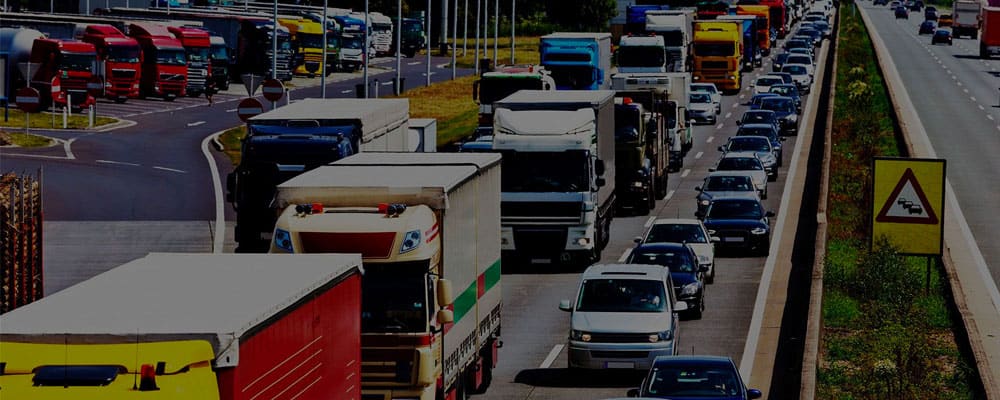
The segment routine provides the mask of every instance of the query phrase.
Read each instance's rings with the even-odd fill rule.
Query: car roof
[[[772,110],[755,109],[751,109],[744,112],[743,117],[745,118],[748,114],[752,113],[761,114],[770,114],[775,115],[776,113]]]
[[[732,191],[728,192],[721,192],[726,194],[725,195],[713,197],[712,202],[714,203],[720,201],[754,201],[762,204],[758,195],[756,191],[740,191],[738,192]]]
[[[783,84],[772,85],[771,88],[788,88],[795,89],[797,93],[797,87],[795,84],[787,83],[781,83]],[[771,111],[769,110],[759,110],[762,111]],[[757,110],[752,110],[755,111],[759,111]]]
[[[657,356],[653,361],[654,366],[665,365],[687,364],[698,363],[705,365],[714,365],[718,364],[735,365],[730,357],[724,356],[702,355],[670,355],[666,356]]]
[[[731,158],[755,158],[759,159],[756,152],[750,151],[730,151],[723,154],[722,159]]]
[[[676,225],[680,224],[687,225],[691,224],[696,225],[700,225],[701,221],[696,219],[686,218],[663,218],[659,219],[656,219],[652,225]]]
[[[756,135],[744,135],[740,136],[733,136],[729,138],[729,142],[738,141],[743,141],[760,140],[767,141],[769,144],[771,139],[766,136]]]
[[[649,280],[663,280],[668,272],[663,266],[647,264],[596,264],[587,268],[582,275],[582,279],[613,278]]]
[[[648,243],[644,243],[639,245],[634,248],[633,253],[634,253],[640,250],[657,250],[655,251],[671,250],[690,249],[686,243],[668,242],[650,242]]]
[[[776,96],[768,96],[760,101],[771,103],[769,102],[779,101],[790,100],[788,101],[794,100],[790,97],[786,96],[774,95]],[[775,93],[770,93],[773,94]]]
[[[711,172],[707,175],[705,179],[716,177],[738,177],[750,179],[752,180],[752,175],[753,171],[745,170],[727,170],[723,171],[715,171]],[[747,153],[745,152],[738,152],[741,153]]]

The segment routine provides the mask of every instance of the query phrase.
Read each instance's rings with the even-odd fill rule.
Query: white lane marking
[[[976,101],[976,98],[974,96],[970,96],[970,100],[974,102]]]
[[[545,369],[550,367],[565,346],[564,344],[558,344],[554,346],[540,366],[540,368]]]
[[[72,143],[78,138],[73,138],[66,141],[63,143],[65,154],[66,152],[66,158],[71,160],[76,158],[71,149],[71,147]]]
[[[665,200],[670,200],[673,196],[675,193],[675,191],[674,190],[670,190],[665,197]],[[1000,128],[999,126],[998,128]]]
[[[704,154],[704,152],[700,152],[696,153],[696,154],[694,158],[696,159],[700,159]]]
[[[232,108],[234,109],[229,109],[225,111],[228,113],[236,112],[238,109],[236,108]]]
[[[205,123],[205,121],[195,121],[197,122],[188,123],[187,126],[189,127],[193,127],[201,125]]]
[[[968,89],[963,89],[963,91],[967,94],[969,93]],[[959,81],[959,85],[961,84]]]
[[[732,113],[731,112],[727,112],[727,113],[724,118],[725,119],[729,119],[732,115]]]
[[[631,253],[632,249],[630,248],[624,251],[618,259],[617,262],[620,263],[624,263],[628,258]]]
[[[719,123],[716,127],[716,129],[721,129],[723,128],[723,124],[721,123]]]
[[[339,93],[345,94],[353,92],[353,90],[344,90]]]
[[[745,97],[745,95],[744,94],[740,94],[739,97],[740,99],[744,99]]]
[[[951,77],[953,80],[957,80],[957,77],[955,75],[951,75]]]
[[[187,173],[187,171],[176,169],[165,167],[157,166],[153,166],[152,168],[165,171],[180,173]]]
[[[732,106],[733,109],[737,108],[739,104],[738,103],[734,103]]]
[[[654,216],[650,216],[644,225],[646,228],[650,227],[656,219],[658,217]]]
[[[999,132],[1000,130],[1000,126],[998,126],[996,127]]]
[[[981,110],[985,111],[985,109],[982,105],[978,105],[978,108]]]
[[[986,117],[991,120],[994,120],[994,117],[991,115],[987,114]]]
[[[125,162],[118,161],[104,160],[99,160],[101,159],[95,161],[98,163],[111,164],[118,165],[139,166],[140,166],[140,164]]]
[[[419,61],[415,61],[413,62],[408,62],[407,65],[417,65],[422,63]]]
[[[691,170],[692,169],[686,169],[682,172],[681,177],[682,178],[686,177],[690,174]]]
[[[216,132],[205,137],[201,144],[201,148],[209,167],[213,183],[213,188],[215,200],[215,213],[216,219],[215,234],[213,242],[213,253],[221,253],[223,252],[226,227],[224,209],[224,199],[222,186],[218,168],[216,164],[215,160],[209,150],[209,143],[224,132],[224,130]]]
[[[956,85],[960,86],[964,86],[963,85],[960,81],[956,83],[958,84]],[[967,89],[966,92],[967,94]]]
[[[381,85],[383,86],[387,86],[392,84],[394,82],[390,81],[386,81],[388,82],[382,82]]]
[[[706,139],[706,143],[710,143],[713,142],[714,138],[714,136],[710,136]]]

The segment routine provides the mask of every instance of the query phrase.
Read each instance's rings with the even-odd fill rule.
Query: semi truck
[[[733,21],[695,21],[694,31],[692,79],[696,82],[714,83],[720,90],[730,93],[738,93],[742,87],[742,76],[740,71],[742,67],[742,25]]]
[[[299,396],[305,399],[360,399],[361,354],[362,262],[358,254],[336,254],[288,256],[264,254],[153,254],[120,266],[47,297],[0,316],[0,384],[5,399],[86,398],[120,399],[131,398],[168,398],[242,400]]]
[[[425,47],[426,43],[426,35],[422,19],[414,18],[403,18],[401,28],[395,18],[393,17],[394,28],[402,31],[398,34],[402,42],[393,46],[393,54],[398,46],[401,54],[409,58],[413,58],[417,52]]]
[[[556,90],[556,83],[545,68],[534,65],[507,65],[497,67],[492,71],[483,73],[478,80],[474,81],[472,94],[473,98],[479,105],[479,127],[493,127],[493,103],[506,97],[520,90]]]
[[[228,90],[230,82],[230,69],[233,67],[231,54],[224,38],[213,34],[210,38],[211,66],[211,78],[215,84],[217,89],[222,90]]]
[[[769,20],[770,14],[770,10],[769,6],[763,5],[738,5],[736,15],[742,15],[755,16],[762,21],[756,25],[758,46],[764,56],[770,55],[770,49],[776,42],[777,37],[772,37],[771,30],[771,26]]]
[[[666,72],[682,72],[690,70],[689,57],[691,52],[692,34],[692,26],[696,11],[689,9],[649,11],[646,14],[646,30],[663,38],[665,49],[667,53]]]
[[[95,100],[89,92],[87,87],[92,78],[97,65],[97,57],[95,47],[91,44],[83,41],[42,38],[36,38],[33,43],[31,51],[30,62],[37,66],[32,73],[29,85],[39,91],[40,97],[39,101],[43,109],[52,106],[62,106],[74,109],[84,108],[94,104]]]
[[[127,36],[112,25],[96,24],[94,25],[87,25],[82,36],[82,40],[95,46],[99,63],[104,64],[99,69],[103,71],[105,88],[104,93],[106,97],[118,103],[124,103],[129,98],[136,98],[139,94],[139,85],[141,74],[141,48],[136,40]]]
[[[390,55],[393,48],[392,44],[394,40],[393,24],[391,19],[386,15],[376,12],[369,12],[369,18],[371,25],[371,43],[377,56]]]
[[[717,17],[717,21],[737,21],[741,24],[742,36],[742,50],[743,72],[753,71],[753,68],[761,66],[763,61],[763,51],[758,40],[758,25],[763,25],[766,30],[767,27],[759,17],[754,15],[727,15]]]
[[[980,58],[991,58],[993,55],[1000,54],[1000,6],[987,5],[983,5],[981,9],[981,31],[979,39],[980,53]]]
[[[183,27],[169,26],[168,31],[181,42],[185,50],[187,58],[187,73],[186,94],[189,96],[196,97],[201,95],[206,89],[206,83],[211,77],[211,66],[210,62],[211,50],[210,34],[206,31],[198,28],[190,27]]]
[[[667,171],[679,171],[683,166],[683,159],[689,149],[693,147],[692,125],[688,123],[686,116],[688,107],[691,78],[691,73],[680,72],[678,73],[652,74],[618,74],[613,77],[613,88],[619,96],[629,96],[635,101],[642,103],[646,109],[660,114],[663,119],[662,137],[648,153],[660,155],[652,158],[654,174],[659,177],[655,188],[659,199],[666,195]]]
[[[649,32],[646,30],[647,20],[646,15],[649,11],[666,10],[672,9],[669,5],[633,5],[626,5],[626,21],[623,27],[623,35],[631,34],[636,35],[643,34]]]
[[[602,90],[610,88],[611,59],[611,35],[607,33],[587,33],[557,32],[540,37],[540,64],[550,71],[558,90]]]
[[[633,102],[632,97],[615,97],[615,144],[617,203],[619,212],[628,209],[636,215],[648,215],[656,204],[654,176],[651,172],[652,162],[646,153],[649,134],[650,113],[646,111],[641,103]]]
[[[501,246],[507,256],[526,259],[530,262],[588,264],[598,260],[610,237],[610,225],[614,215],[616,186],[614,92],[609,90],[566,90],[546,91],[522,90],[494,103],[494,124],[492,149],[503,154],[503,170],[501,215],[502,223]]]
[[[644,36],[635,36],[628,34],[620,38],[619,45],[615,51],[617,69],[618,73],[637,73],[666,72],[667,54],[664,45],[664,38],[656,35]],[[671,68],[675,64],[671,63]]]
[[[278,22],[283,26],[289,30],[293,43],[296,47],[301,60],[295,68],[293,72],[297,75],[302,75],[313,77],[319,74],[324,74],[328,71],[325,67],[323,57],[323,28],[321,24],[304,18],[298,17],[292,18],[288,17],[282,18],[279,17]]]
[[[469,393],[483,393],[491,383],[501,335],[500,182],[500,155],[457,153],[362,153],[310,171],[279,185],[277,203],[283,210],[274,231],[271,253],[361,253],[363,261],[361,328],[361,388],[364,399],[465,399]]]
[[[339,64],[341,69],[347,71],[356,71],[362,68],[368,53],[365,49],[365,21],[362,19],[358,19],[350,15],[339,15],[334,17],[342,29],[340,41],[341,47]]]
[[[784,0],[742,0],[738,2],[742,4],[747,4],[755,1],[758,4],[769,6],[769,16],[768,20],[772,31],[776,34],[777,38],[782,39],[789,33],[791,25],[791,21],[787,4]]]
[[[141,68],[140,97],[154,96],[162,98],[167,101],[173,101],[176,97],[185,95],[187,87],[187,55],[182,43],[171,34],[164,26],[147,22],[137,22],[129,25],[128,35],[137,40],[143,51],[143,64]]]
[[[703,1],[696,4],[697,9],[696,14],[699,21],[712,20],[722,15],[728,15],[730,6],[728,2],[721,0],[706,0],[708,1]]]
[[[958,38],[964,35],[974,39],[978,36],[981,3],[977,0],[955,0],[952,5],[952,31],[953,37]]]
[[[227,198],[237,212],[235,234],[239,252],[266,252],[277,215],[270,209],[277,185],[304,172],[363,151],[409,151],[407,120],[409,115],[409,103],[407,99],[306,99],[256,116],[247,121],[247,134],[241,146],[241,163],[227,178]]]

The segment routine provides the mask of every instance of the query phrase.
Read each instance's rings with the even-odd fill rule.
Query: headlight
[[[791,114],[786,118],[791,122],[797,122],[797,115],[795,114]]]
[[[673,334],[672,330],[665,330],[654,335],[658,337],[656,338],[661,341],[666,340],[670,340],[673,338]]]
[[[763,227],[757,227],[750,230],[751,234],[758,235],[762,235],[767,233],[767,229]]]
[[[421,239],[421,235],[420,230],[413,230],[406,233],[402,242],[399,253],[402,254],[411,251],[415,249],[420,245]]]
[[[274,233],[274,242],[277,247],[290,253],[294,252],[290,234],[288,231],[281,229],[276,229]]]
[[[589,244],[590,243],[590,239],[585,237],[580,237],[575,240],[575,243],[580,246],[585,246]]]
[[[709,257],[703,255],[699,255],[697,256],[699,264],[705,265],[709,265],[713,262],[712,261]]]
[[[571,330],[570,335],[570,339],[573,340],[588,342],[591,340],[591,334],[583,331],[577,330]]]
[[[699,76],[694,76],[693,79],[694,80],[696,81],[701,79],[701,77]]]
[[[710,205],[710,200],[706,199],[703,199],[699,201],[699,204],[703,206],[707,206]]]
[[[642,188],[644,186],[642,182],[633,182],[632,185],[633,187],[638,188]]]
[[[699,285],[696,283],[691,283],[682,287],[681,295],[693,295],[697,293],[699,289]]]

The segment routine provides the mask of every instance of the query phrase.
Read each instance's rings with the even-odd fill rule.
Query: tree
[[[608,26],[609,21],[616,13],[616,0],[578,0],[573,2],[573,6],[567,6],[566,2],[558,1],[552,1],[546,2],[547,14],[554,23],[580,31],[606,31]]]

